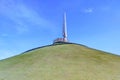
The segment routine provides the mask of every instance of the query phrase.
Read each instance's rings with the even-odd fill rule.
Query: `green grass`
[[[120,56],[117,56],[112,54],[97,50],[86,47],[81,45],[71,44],[66,44],[62,45],[57,45],[40,48],[24,53],[14,57],[3,60],[0,61],[0,80],[120,80]]]

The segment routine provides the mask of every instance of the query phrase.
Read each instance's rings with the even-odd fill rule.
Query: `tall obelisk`
[[[64,11],[64,16],[63,20],[64,18],[63,22],[64,20],[63,25],[63,40],[64,42],[68,42],[67,35],[67,28],[66,17],[66,13]]]
[[[63,32],[62,33],[63,37],[62,38],[58,38],[53,41],[53,44],[57,43],[61,43],[68,42],[67,35],[67,30],[66,17],[66,13],[64,13],[63,20]]]

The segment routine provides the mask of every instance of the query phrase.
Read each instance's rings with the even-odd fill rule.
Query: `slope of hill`
[[[40,48],[26,52],[17,56],[3,60],[0,61],[0,80],[120,80],[120,56],[118,56],[101,51],[89,48],[81,45],[71,44],[64,44],[62,45],[57,45]]]

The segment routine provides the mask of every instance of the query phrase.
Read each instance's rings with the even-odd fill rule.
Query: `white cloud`
[[[92,13],[93,12],[93,8],[88,8],[83,10],[85,11],[83,12],[88,13]]]
[[[31,26],[35,26],[34,28],[40,27],[41,28],[46,28],[44,29],[49,28],[50,30],[51,26],[53,26],[50,21],[49,21],[43,17],[39,15],[39,13],[33,10],[26,5],[22,3],[16,3],[15,0],[8,0],[10,1],[1,0],[0,3],[0,15],[2,15],[6,16],[16,24],[10,27],[14,27],[17,32],[18,30],[18,33],[24,33],[30,30],[31,28]]]

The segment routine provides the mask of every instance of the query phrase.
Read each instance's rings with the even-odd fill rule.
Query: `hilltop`
[[[27,51],[19,55],[3,60],[0,61],[0,80],[120,80],[120,56],[115,55],[102,51],[90,48],[82,45],[74,44],[67,44],[63,43],[65,44],[57,44],[41,47],[30,50]]]

